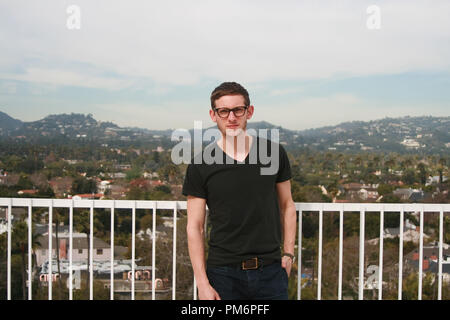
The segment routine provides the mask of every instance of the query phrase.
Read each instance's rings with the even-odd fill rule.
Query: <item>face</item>
[[[234,112],[230,112],[227,118],[221,118],[215,111],[210,109],[210,116],[213,121],[217,123],[218,128],[223,135],[230,136],[236,136],[246,130],[247,120],[251,118],[253,114],[254,110],[254,106],[249,106],[243,116],[237,117]],[[242,106],[245,106],[245,98],[241,95],[227,95],[223,96],[215,101],[215,105],[216,109],[223,108],[231,109]]]

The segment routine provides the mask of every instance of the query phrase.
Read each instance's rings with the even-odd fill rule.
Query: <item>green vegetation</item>
[[[157,142],[122,143],[103,145],[94,141],[55,143],[0,142],[0,197],[27,197],[65,198],[69,195],[99,193],[101,181],[109,181],[111,188],[107,188],[103,196],[108,199],[153,200],[186,200],[181,191],[187,164],[175,165],[171,162],[168,146],[161,141]],[[440,155],[418,155],[376,152],[345,153],[328,151],[294,151],[287,148],[292,170],[291,186],[294,202],[329,202],[343,200],[354,202],[413,202],[393,193],[399,188],[422,189],[425,193],[420,202],[449,203],[449,180],[443,181],[448,175],[449,157]],[[322,299],[337,299],[337,285],[339,222],[339,213],[325,213],[324,219]],[[357,285],[354,278],[358,276],[359,213],[346,213],[344,221],[344,271],[343,296],[357,298]],[[177,243],[177,299],[188,299],[192,297],[192,272],[187,251],[185,228],[186,221],[185,212],[179,212]],[[24,299],[24,256],[28,255],[23,241],[24,225],[23,219],[14,224],[13,235],[14,243],[12,253],[13,299]],[[303,266],[310,271],[313,277],[317,277],[318,213],[306,213],[303,217]],[[383,290],[383,298],[396,299],[398,240],[386,239],[384,251],[385,267],[384,278],[390,285]],[[172,279],[172,235],[168,232],[156,242],[158,277]],[[131,215],[129,210],[116,210],[115,227],[115,244],[131,248]],[[95,210],[94,236],[110,243],[110,210]],[[6,233],[0,235],[0,299],[6,298]],[[136,254],[140,265],[151,265],[151,239],[136,239]],[[405,299],[417,299],[417,276],[410,272],[405,274],[403,285]],[[357,198],[350,191],[350,184],[373,185],[378,197],[369,199]],[[379,214],[368,213],[366,217],[366,240],[377,238],[379,234]],[[151,210],[136,210],[136,231],[150,229],[153,223]],[[88,211],[78,209],[74,224],[78,232],[89,232]],[[378,246],[366,244],[365,252],[367,257],[365,265],[378,264]],[[424,298],[435,298],[436,284],[428,274],[424,281]],[[316,299],[317,281],[310,281],[302,290],[302,299]],[[290,298],[297,298],[297,265],[295,265],[290,283]],[[39,286],[37,281],[33,282],[33,298],[46,299],[46,289]],[[34,223],[47,223],[44,208],[34,208]],[[398,228],[398,214],[385,215],[385,227]],[[172,210],[160,210],[156,221],[159,229],[164,225],[164,217],[172,217]],[[435,241],[438,227],[435,220],[430,220],[425,231]],[[67,298],[67,289],[56,282],[54,289],[54,298]],[[95,298],[109,298],[109,292],[96,282]],[[55,209],[61,223],[68,224],[68,211]],[[445,217],[445,241],[450,243],[450,219]],[[87,288],[84,280],[83,289],[75,294],[75,298],[87,297]],[[405,256],[418,246],[404,243]],[[18,190],[38,190],[35,194],[18,194]],[[437,182],[426,186],[429,176],[437,176]],[[444,291],[444,297],[450,298],[447,286]],[[411,222],[418,224],[414,217],[407,216]],[[372,292],[364,295],[368,298],[374,298]],[[165,150],[155,151],[158,146]],[[126,257],[132,257],[130,250]]]

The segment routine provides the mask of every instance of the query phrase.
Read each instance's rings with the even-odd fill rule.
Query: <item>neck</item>
[[[244,130],[235,136],[225,135],[227,134],[222,134],[222,138],[218,142],[219,146],[226,152],[227,150],[235,156],[241,154],[246,154],[249,150],[249,146],[251,141],[251,137],[247,134],[246,130]]]

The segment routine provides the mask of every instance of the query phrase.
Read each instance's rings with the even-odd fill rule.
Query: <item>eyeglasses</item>
[[[233,113],[236,117],[240,117],[244,115],[246,110],[247,110],[248,106],[240,106],[232,109],[224,108],[214,108],[214,111],[216,111],[220,118],[228,118],[230,112],[234,112]]]

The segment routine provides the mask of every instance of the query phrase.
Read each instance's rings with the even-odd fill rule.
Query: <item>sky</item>
[[[0,110],[21,121],[36,121],[50,114],[71,113],[91,113],[96,120],[113,122],[121,126],[161,129],[193,128],[195,121],[202,120],[207,128],[213,124],[209,116],[209,98],[213,89],[224,81],[236,81],[248,89],[255,112],[251,121],[266,121],[289,129],[302,130],[357,120],[367,121],[391,117],[416,116],[450,116],[450,2],[446,0],[350,1],[276,1],[254,0],[205,1],[67,0],[50,1],[0,0]]]

